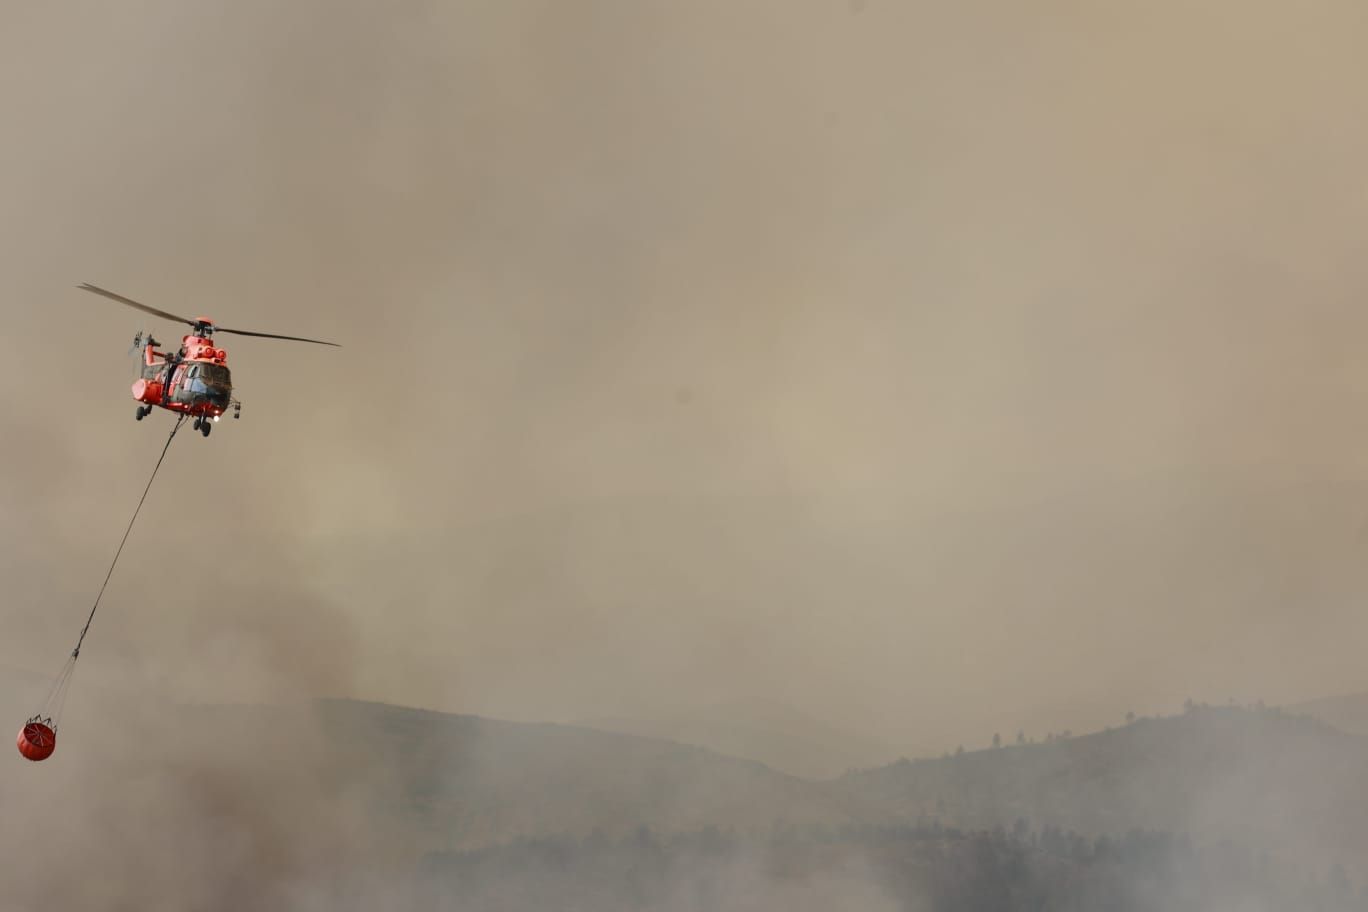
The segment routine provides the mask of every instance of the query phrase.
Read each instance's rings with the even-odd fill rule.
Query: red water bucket
[[[17,744],[19,752],[22,756],[31,761],[42,761],[51,756],[55,749],[55,730],[48,724],[35,720],[29,720],[20,731],[17,738]]]

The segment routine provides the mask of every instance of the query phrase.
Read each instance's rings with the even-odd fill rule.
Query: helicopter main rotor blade
[[[142,311],[171,321],[184,323],[193,327],[195,322],[187,318],[156,309],[115,293],[84,282],[77,287],[113,300]]]
[[[183,323],[192,327],[205,327],[206,331],[231,333],[237,335],[307,342],[337,347],[342,347],[337,343],[286,335],[256,332],[230,329],[216,326],[211,323],[193,320],[148,306],[118,294],[83,282],[78,288],[106,297],[147,313],[173,321]]]
[[[215,332],[230,333],[245,336],[270,338],[295,341],[299,341],[325,345],[336,347],[341,347],[340,344],[325,341],[293,336],[267,333],[237,330],[220,327],[215,327]]]

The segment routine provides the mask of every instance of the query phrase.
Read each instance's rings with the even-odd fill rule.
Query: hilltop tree
[[[1019,730],[1016,738],[1016,742],[1018,745],[1022,745],[1026,743],[1026,738],[1023,730]]]
[[[992,741],[992,746],[996,749],[1001,747],[1001,738],[999,733],[994,733]]]
[[[1126,715],[1126,721],[1128,725],[1133,723],[1135,719],[1135,713],[1132,711],[1128,711]]]

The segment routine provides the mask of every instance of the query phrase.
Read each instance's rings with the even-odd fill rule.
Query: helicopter
[[[212,335],[219,333],[297,341],[339,347],[337,343],[292,336],[230,329],[219,326],[206,317],[188,318],[154,308],[94,285],[83,283],[77,287],[155,316],[190,326],[192,331],[183,337],[178,351],[158,351],[159,342],[148,332],[138,332],[129,354],[142,350],[140,377],[132,385],[132,397],[139,402],[134,417],[141,422],[156,406],[193,419],[193,427],[207,438],[214,424],[231,409],[235,420],[240,418],[241,402],[232,396],[233,389],[226,351],[215,346]]]

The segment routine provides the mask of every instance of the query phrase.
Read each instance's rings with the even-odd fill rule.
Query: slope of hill
[[[364,783],[376,807],[401,810],[431,845],[446,848],[488,844],[523,836],[564,833],[582,835],[597,829],[612,836],[643,826],[672,832],[707,826],[768,827],[778,821],[796,824],[840,824],[854,821],[839,798],[804,781],[755,763],[672,742],[559,725],[516,723],[353,701],[327,700],[314,707],[330,754],[330,773],[346,783]]]
[[[608,717],[577,720],[574,724],[606,731],[672,740],[704,747],[726,755],[758,761],[770,767],[805,778],[816,779],[835,777],[853,768],[867,767],[897,756],[899,752],[889,745],[851,733],[778,703],[736,701],[694,710],[680,710],[649,717]]]
[[[422,851],[461,850],[526,837],[600,832],[613,839],[644,825],[658,832],[694,831],[705,826],[757,830],[783,824],[839,826],[932,820],[967,829],[1011,828],[1019,819],[1094,836],[1140,829],[1191,834],[1198,839],[1229,840],[1291,858],[1351,860],[1368,855],[1368,738],[1344,734],[1317,720],[1271,711],[1199,708],[1178,717],[1141,720],[1124,728],[1050,743],[972,752],[958,757],[905,761],[823,782],[806,781],[752,762],[673,742],[561,725],[518,723],[346,700],[323,700],[286,719],[279,712],[248,708],[198,709],[179,735],[190,740],[196,727],[240,743],[269,744],[274,728],[312,732],[313,748],[295,747],[308,776],[333,795],[350,795],[371,819],[388,821],[397,842]]]
[[[1287,712],[1314,717],[1350,734],[1368,735],[1368,693],[1358,693],[1309,701],[1287,707]]]
[[[1353,881],[1363,881],[1368,829],[1363,770],[1368,767],[1368,739],[1346,735],[1314,720],[1267,712],[1207,710],[1062,742],[897,764],[824,782],[807,782],[754,763],[675,743],[564,726],[512,723],[341,699],[293,707],[179,707],[132,702],[91,691],[78,703],[53,758],[38,766],[11,755],[10,773],[0,779],[0,797],[12,818],[26,823],[0,833],[0,849],[27,874],[11,888],[14,908],[85,908],[88,891],[99,891],[100,906],[138,904],[134,893],[112,894],[110,884],[172,883],[183,907],[208,908],[228,895],[236,908],[294,908],[300,890],[343,900],[356,885],[383,890],[407,883],[419,858],[435,855],[481,866],[479,848],[515,845],[523,837],[555,837],[556,845],[590,845],[588,858],[616,864],[593,845],[621,846],[642,825],[660,835],[716,830],[744,840],[786,838],[777,821],[808,828],[814,853],[868,831],[880,858],[890,823],[928,818],[929,847],[938,838],[930,817],[964,828],[1013,827],[1019,816],[1040,832],[1039,851],[1077,861],[1081,844],[1050,826],[1115,837],[1137,828],[1192,833],[1203,846],[1222,839],[1306,864],[1322,878],[1331,861],[1340,861]],[[942,857],[912,846],[892,868]],[[951,865],[979,855],[980,843],[965,843],[945,859]],[[806,861],[783,850],[779,861],[799,877]]]
[[[1180,717],[1143,720],[1121,729],[1040,745],[1006,747],[937,760],[905,762],[845,776],[834,785],[855,802],[867,819],[908,821],[934,817],[964,828],[1011,826],[1019,818],[1089,834],[1121,833],[1138,828],[1190,833],[1196,838],[1227,839],[1294,858],[1360,860],[1368,853],[1368,791],[1363,774],[1368,767],[1368,740],[1345,734],[1316,720],[1270,711],[1198,708]]]

